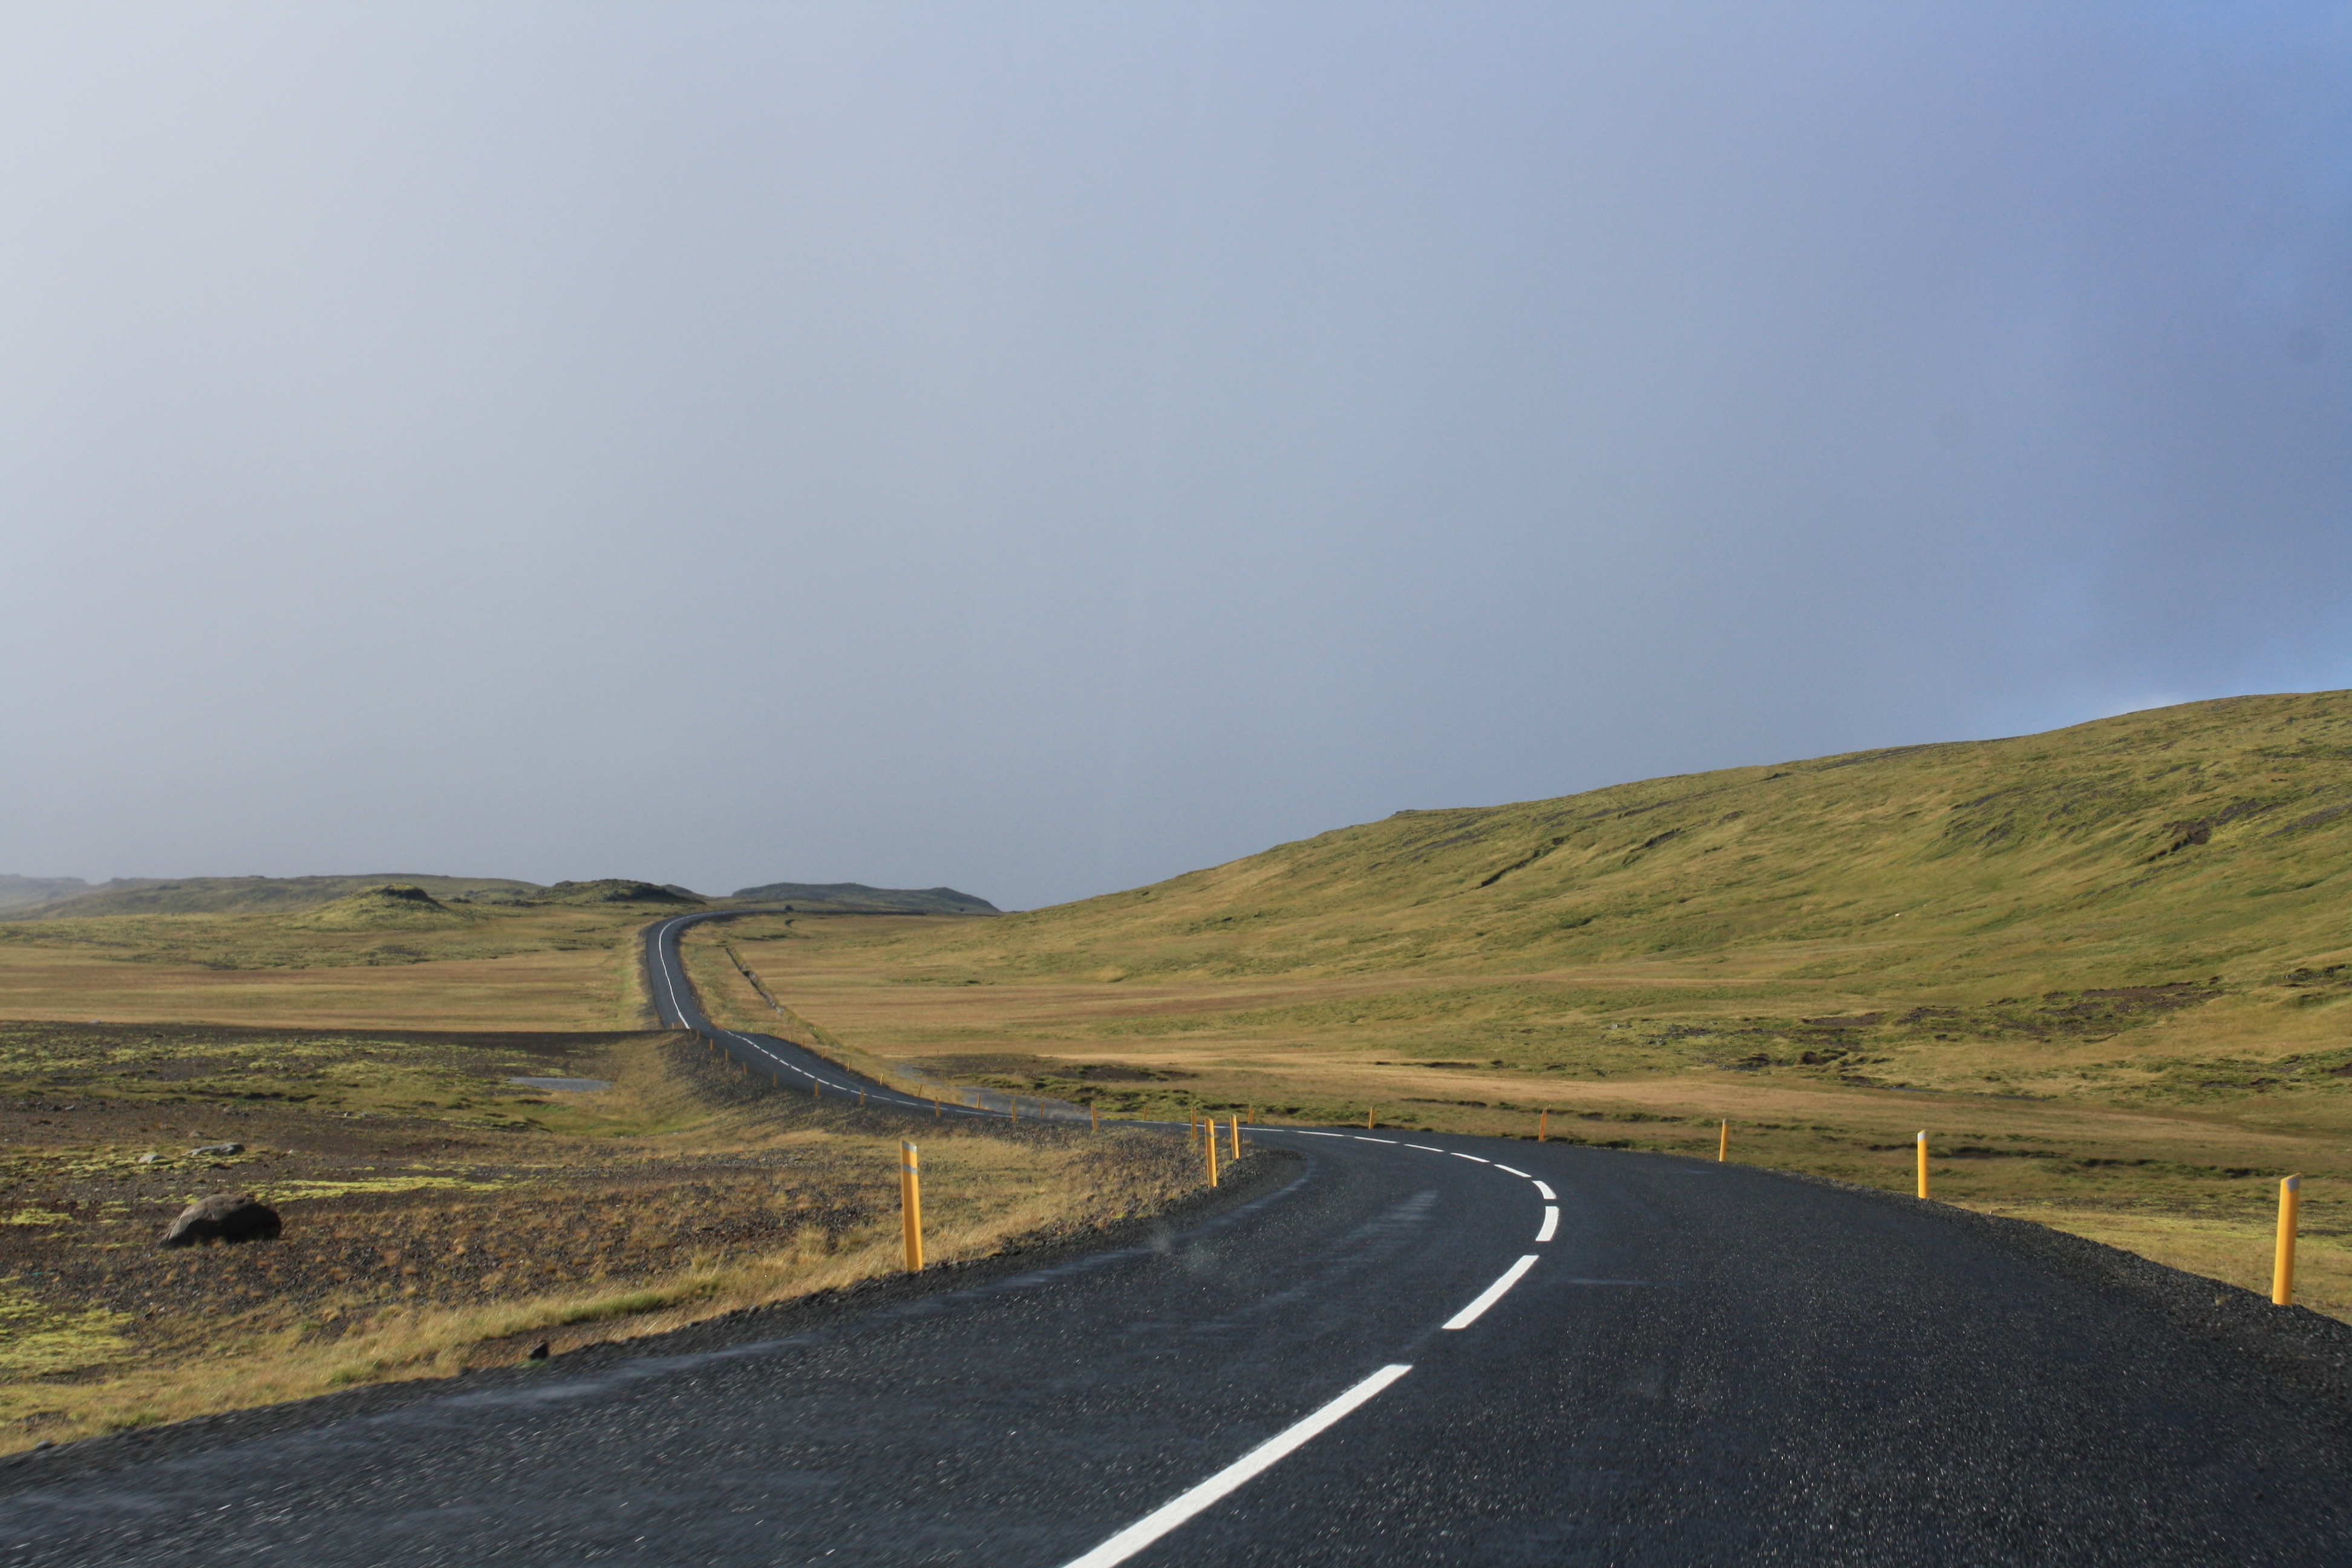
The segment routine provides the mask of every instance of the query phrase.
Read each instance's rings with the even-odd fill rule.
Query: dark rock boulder
[[[248,1194],[215,1194],[190,1205],[174,1220],[160,1241],[163,1247],[184,1247],[215,1241],[234,1243],[278,1237],[283,1225],[278,1213]]]

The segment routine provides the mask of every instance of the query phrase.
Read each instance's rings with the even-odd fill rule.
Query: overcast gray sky
[[[2324,5],[1043,5],[24,4],[0,11],[0,731],[6,747],[0,871],[97,877],[382,870],[674,879],[715,891],[774,879],[955,885],[1012,908],[1129,886],[1400,808],[1495,803],[1713,766],[2032,730],[2207,695],[2352,686],[2352,11]]]

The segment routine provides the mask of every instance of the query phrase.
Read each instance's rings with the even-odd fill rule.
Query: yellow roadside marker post
[[[1236,1162],[1242,1157],[1239,1134],[1241,1121],[1236,1117],[1229,1123],[1230,1142],[1230,1157]]]
[[[1919,1199],[1927,1200],[1929,1196],[1928,1152],[1927,1132],[1921,1130],[1916,1136],[1916,1194]]]
[[[941,1120],[943,1115],[939,1097],[933,1095],[935,1117],[935,1121]]]
[[[1205,1143],[1207,1173],[1209,1184],[1213,1187],[1219,1185],[1219,1177],[1214,1121],[1213,1118],[1208,1123]]]
[[[2274,1305],[2284,1306],[2293,1304],[2294,1283],[2300,1178],[2299,1174],[2286,1176],[2281,1181],[2272,1300]]]
[[[864,1108],[866,1104],[866,1090],[862,1086],[858,1092],[858,1104],[860,1108]]]
[[[1016,1123],[1018,1120],[1018,1099],[1017,1094],[1009,1096],[1011,1120]]]
[[[1546,1142],[1548,1134],[1549,1110],[1545,1110],[1539,1114],[1538,1142]]]
[[[1366,1126],[1369,1131],[1375,1129],[1375,1117],[1376,1111],[1374,1108],[1368,1108]]]
[[[1088,1108],[1090,1119],[1090,1131],[1098,1131],[1099,1128],[1099,1119],[1097,1108],[1090,1102]]]
[[[920,1209],[919,1156],[918,1146],[911,1142],[902,1141],[901,1183],[903,1227],[906,1267],[908,1272],[920,1272],[924,1267]]]
[[[1727,1145],[1728,1129],[1727,1119],[1722,1122],[1719,1137],[1718,1152],[1718,1163],[1727,1162]]]
[[[812,1093],[813,1099],[821,1100],[822,1095],[822,1085],[820,1080],[812,1079]]]

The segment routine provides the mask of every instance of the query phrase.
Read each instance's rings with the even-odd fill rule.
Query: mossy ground
[[[898,1268],[898,1139],[910,1130],[923,1146],[929,1256],[940,1262],[982,1256],[1024,1238],[1080,1232],[1162,1206],[1200,1183],[1178,1138],[924,1123],[772,1092],[680,1036],[321,1032],[227,1026],[0,1025],[0,1448],[516,1357],[540,1339],[558,1348],[657,1331],[735,1308],[849,1283]],[[166,1251],[154,1244],[170,1218],[196,1196],[247,1190],[280,1210],[286,1232],[277,1242]],[[613,1085],[599,1092],[542,1092],[504,1081],[513,1076],[599,1078]],[[233,1156],[191,1152],[231,1141],[246,1146]]]

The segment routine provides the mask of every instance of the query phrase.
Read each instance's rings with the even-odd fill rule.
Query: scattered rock
[[[144,1165],[150,1165],[160,1163],[163,1157],[152,1152],[149,1152],[138,1156],[136,1163]]]
[[[217,1194],[189,1205],[172,1224],[159,1244],[167,1247],[184,1247],[217,1240],[227,1244],[278,1237],[283,1225],[278,1213],[247,1194]]]
[[[529,1352],[526,1360],[530,1362],[543,1362],[549,1360],[551,1353],[551,1345],[549,1342],[541,1342]]]
[[[245,1146],[240,1142],[229,1142],[196,1147],[189,1151],[190,1157],[231,1156],[243,1152]]]

